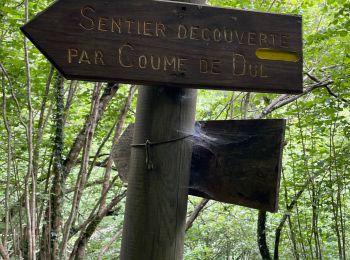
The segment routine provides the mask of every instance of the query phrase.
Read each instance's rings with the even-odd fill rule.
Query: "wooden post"
[[[125,260],[162,260],[166,259],[173,260],[183,259],[183,253],[186,219],[188,189],[192,148],[190,138],[151,147],[150,156],[153,166],[152,170],[147,170],[145,148],[136,147],[132,148],[126,205],[120,259]],[[177,138],[192,133],[194,127],[197,91],[192,89],[159,87],[141,86],[139,90],[133,144],[145,143],[147,139],[152,142],[161,142]],[[203,3],[207,0],[194,0]]]
[[[146,147],[132,147],[130,170],[128,178],[128,190],[126,204],[121,252],[120,259],[125,260],[176,260],[183,259],[183,252],[185,231],[188,189],[192,148],[191,137],[163,144],[152,146],[148,152],[149,158],[154,168],[149,171],[146,161]],[[192,89],[142,86],[139,91],[133,144],[143,144],[148,140],[153,143],[173,140],[191,134],[194,128],[197,90]],[[198,4],[206,1],[196,0]]]
[[[128,178],[128,187],[121,252],[121,260],[162,260],[166,259],[173,260],[182,259],[185,230],[187,202],[188,189],[192,148],[191,137],[163,144],[152,146],[148,151],[153,167],[152,171],[148,169],[146,163],[146,147],[132,147],[130,170]],[[148,140],[153,143],[177,139],[191,133],[194,126],[196,98],[196,90],[188,89],[143,86],[139,90],[134,137],[133,144],[143,144]]]
[[[186,219],[188,189],[192,148],[190,137],[185,139],[151,147],[150,156],[154,167],[151,171],[147,169],[145,147],[133,147],[132,150],[128,180],[128,187],[120,259],[125,260],[178,260],[183,259],[183,253]],[[178,138],[192,133],[194,127],[197,91],[193,89],[141,86],[139,90],[133,144],[145,143],[147,139],[152,142],[161,142]],[[183,0],[194,3],[205,4],[207,0]]]

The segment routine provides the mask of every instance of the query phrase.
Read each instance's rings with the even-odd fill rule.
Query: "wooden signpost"
[[[140,87],[139,92],[128,179],[128,188],[120,260],[147,260],[182,259],[186,217],[187,197],[188,193],[222,201],[276,212],[284,121],[277,121],[271,124],[261,121],[203,122],[203,128],[209,138],[224,137],[226,143],[205,141],[194,132],[196,93],[195,88],[199,88],[297,94],[302,92],[302,48],[301,17],[205,6],[205,0],[190,0],[198,4],[155,0],[59,0],[20,29],[67,79],[148,84],[153,86]]]
[[[283,144],[284,140],[285,120],[274,119],[272,120],[240,120],[206,121],[196,122],[194,135],[192,139],[193,147],[189,187],[189,194],[218,201],[274,212],[278,211],[278,195],[280,179]],[[126,129],[112,152],[114,161],[121,179],[126,183],[129,170],[132,139],[134,131],[134,124],[130,124]]]
[[[213,7],[202,5],[167,1],[137,0],[77,0],[71,1],[59,0],[21,28],[24,33],[67,79],[107,81],[200,88],[282,93],[300,93],[302,89],[302,50],[301,17]]]

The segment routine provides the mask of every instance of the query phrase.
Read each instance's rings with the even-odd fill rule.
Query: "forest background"
[[[0,0],[0,79],[1,83],[0,164],[0,255],[5,259],[56,259],[68,257],[72,259],[118,259],[121,239],[126,186],[120,181],[111,156],[111,150],[126,126],[134,121],[137,92],[137,86],[71,81],[62,79],[35,47],[24,38],[18,29],[26,21],[47,7],[52,2],[45,0]],[[278,213],[272,214],[242,207],[190,197],[188,208],[188,219],[185,246],[185,259],[345,259],[350,257],[350,170],[349,166],[350,154],[350,100],[350,2],[345,0],[255,0],[210,0],[211,5],[299,15],[303,15],[304,61],[304,93],[299,95],[285,95],[205,90],[199,90],[196,120],[270,118],[287,118],[280,197],[280,209]]]

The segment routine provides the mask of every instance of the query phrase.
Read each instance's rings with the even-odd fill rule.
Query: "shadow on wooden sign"
[[[195,131],[193,135],[193,150],[191,166],[191,173],[189,187],[189,194],[218,201],[274,212],[278,210],[278,198],[285,124],[285,120],[243,120],[209,121],[196,122]],[[114,161],[123,181],[127,182],[128,169],[134,125],[129,125],[120,139],[113,152]]]

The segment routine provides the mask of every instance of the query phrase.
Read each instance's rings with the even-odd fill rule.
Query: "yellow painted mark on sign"
[[[260,48],[256,50],[256,56],[260,59],[268,60],[281,61],[295,62],[299,61],[300,58],[297,52],[282,51],[266,48]]]

